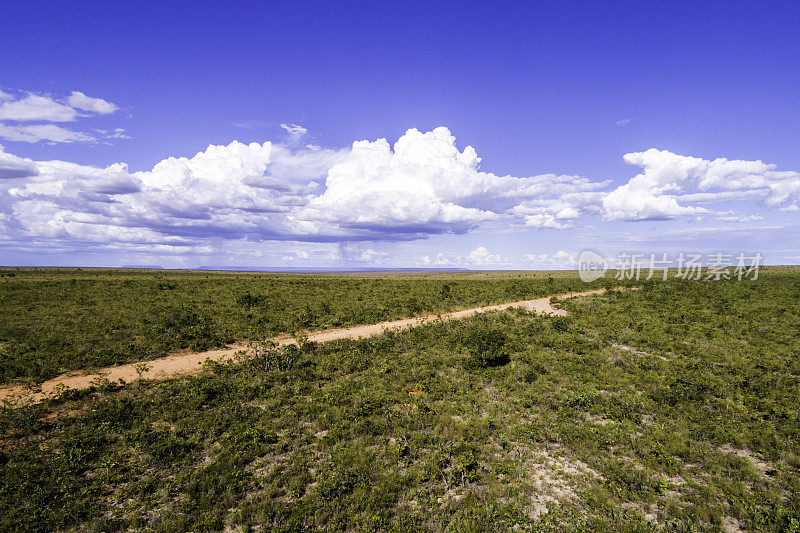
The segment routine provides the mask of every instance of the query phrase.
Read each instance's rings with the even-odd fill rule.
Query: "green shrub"
[[[539,377],[547,374],[547,370],[542,364],[538,363],[532,363],[525,366],[523,373],[523,378],[526,383],[532,383],[536,381]]]
[[[481,366],[486,367],[505,365],[509,360],[510,350],[508,344],[508,337],[504,331],[497,327],[483,327],[479,326],[470,330],[464,339],[463,344],[468,350],[473,359],[478,362]]]

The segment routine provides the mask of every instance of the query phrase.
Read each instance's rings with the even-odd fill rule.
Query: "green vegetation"
[[[361,340],[281,348],[226,364],[208,364],[204,373],[164,382],[141,380],[131,387],[101,382],[89,391],[68,391],[44,404],[8,406],[0,412],[0,530],[41,531],[64,530],[295,530],[504,531],[514,527],[536,531],[723,531],[726,527],[754,531],[800,531],[800,270],[772,268],[755,282],[645,282],[642,289],[566,301],[569,317],[541,317],[518,310],[483,314],[463,320],[435,322],[412,330]],[[446,280],[455,296],[474,282],[473,298],[489,302],[529,296],[501,294],[518,279],[487,276]],[[422,276],[414,278],[357,278],[361,289],[407,285],[420,303],[440,297],[445,279]],[[319,282],[348,284],[343,277]],[[539,284],[538,278],[522,278],[521,283]],[[357,303],[358,293],[343,298]]]
[[[98,269],[4,269],[0,269],[0,383],[15,381],[41,382],[68,370],[95,368],[159,357],[178,349],[204,350],[239,341],[302,331],[373,323],[417,315],[544,296],[586,287],[571,273],[470,272],[315,275],[185,271],[157,271]]]

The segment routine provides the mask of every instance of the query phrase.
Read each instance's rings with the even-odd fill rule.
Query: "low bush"
[[[474,360],[484,367],[505,365],[509,360],[510,352],[508,335],[498,327],[477,327],[472,329],[468,332],[463,340],[463,344],[467,349]]]

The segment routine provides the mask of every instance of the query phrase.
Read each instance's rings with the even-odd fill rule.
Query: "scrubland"
[[[571,273],[450,273],[347,276],[51,270],[0,270],[0,349],[4,382],[37,382],[63,371],[145,359],[177,349],[200,349],[247,338],[261,349],[230,362],[207,364],[202,373],[165,381],[141,379],[125,385],[105,382],[37,404],[9,403],[0,412],[0,530],[253,530],[538,531],[799,531],[800,517],[800,269],[768,267],[756,281],[647,281],[637,290],[560,301],[569,317],[540,316],[520,310],[487,313],[456,321],[440,321],[367,339],[271,348],[264,340],[277,333],[355,324],[591,288]],[[619,286],[607,277],[592,286]]]
[[[0,382],[36,383],[70,370],[89,369],[156,358],[178,350],[202,351],[238,341],[336,327],[343,327],[562,293],[567,291],[615,285],[611,279],[584,285],[572,272],[457,272],[425,273],[419,272],[357,273],[345,275],[103,269],[42,269],[0,268]]]

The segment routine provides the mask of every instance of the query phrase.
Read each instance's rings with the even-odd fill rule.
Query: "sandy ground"
[[[341,339],[354,339],[379,335],[385,331],[409,328],[439,319],[459,319],[481,312],[502,310],[517,307],[543,314],[562,316],[567,315],[566,311],[552,307],[550,302],[551,296],[537,299],[513,302],[464,310],[347,328],[326,330],[308,333],[307,340],[315,342],[324,342]],[[47,381],[42,384],[40,391],[32,391],[19,386],[0,388],[0,400],[16,398],[25,401],[38,402],[65,388],[74,389],[90,388],[95,380],[107,379],[113,382],[121,380],[128,382],[137,379],[139,375],[136,368],[140,362],[104,368],[92,373],[71,372]],[[201,366],[206,360],[219,361],[231,358],[241,351],[246,349],[246,345],[237,345],[228,348],[195,353],[187,353],[175,354],[146,362],[148,369],[141,376],[150,379],[168,379],[175,376],[201,371]],[[605,293],[605,289],[588,291],[558,295],[557,298],[567,298]],[[279,345],[296,344],[294,338],[278,337],[272,340]]]

